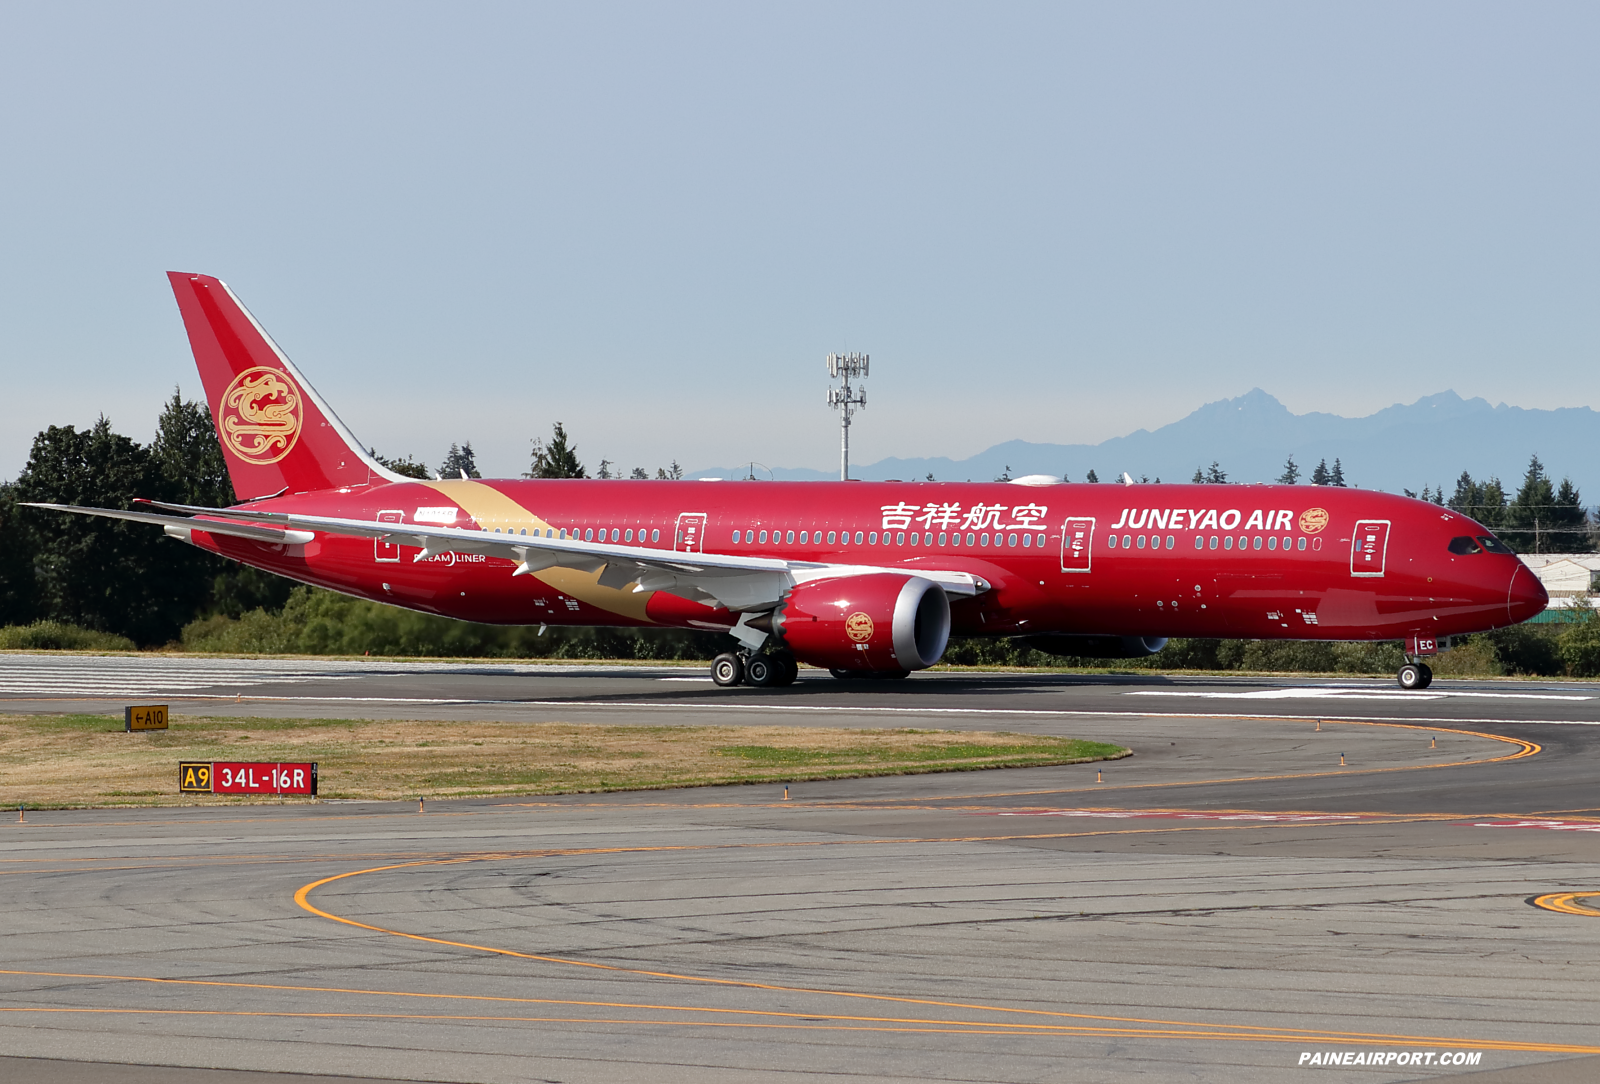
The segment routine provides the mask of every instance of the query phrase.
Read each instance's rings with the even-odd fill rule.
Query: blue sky
[[[365,442],[437,463],[450,442],[469,438],[492,473],[526,470],[529,440],[563,419],[587,462],[830,466],[838,453],[823,361],[830,349],[871,352],[870,404],[853,431],[854,457],[968,455],[1006,439],[1088,443],[1175,420],[1202,403],[1262,386],[1292,408],[1358,415],[1444,389],[1523,406],[1597,405],[1600,371],[1596,9],[1586,4],[1040,4],[94,5],[10,4],[0,16],[0,353],[0,477],[14,477],[37,429],[108,415],[119,429],[144,439],[173,384],[200,393],[163,271],[201,271],[226,279]]]

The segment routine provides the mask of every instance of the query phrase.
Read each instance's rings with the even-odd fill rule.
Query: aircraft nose
[[[1511,623],[1519,623],[1534,617],[1546,608],[1549,598],[1543,584],[1528,568],[1519,561],[1510,581],[1508,591],[1508,612]]]

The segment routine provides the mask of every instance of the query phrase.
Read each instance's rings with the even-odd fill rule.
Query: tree
[[[570,445],[568,435],[560,421],[554,423],[552,439],[547,443],[536,438],[533,443],[532,469],[524,477],[544,479],[587,478],[587,474],[581,462],[577,459],[575,447]]]
[[[607,481],[617,476],[611,471],[612,461],[605,459],[601,459],[597,472],[596,477]]]
[[[421,480],[431,480],[434,476],[424,464],[414,460],[409,456],[402,458],[388,458],[376,453],[375,448],[369,448],[369,454],[381,465],[401,476]]]
[[[658,468],[656,475],[656,480],[682,480],[684,471],[674,458],[668,468]]]
[[[1330,476],[1324,457],[1319,463],[1312,473],[1311,478],[1311,484],[1319,486],[1326,486],[1330,484]]]
[[[36,616],[130,637],[141,645],[159,645],[171,641],[206,601],[207,585],[190,553],[173,541],[141,524],[24,508],[19,517],[33,555]],[[104,416],[87,430],[53,426],[36,435],[27,464],[14,486],[17,501],[60,503],[127,509],[136,497],[170,500],[181,495],[175,483],[167,481],[152,451],[113,431]]]
[[[1196,470],[1191,480],[1191,484],[1205,484],[1205,477],[1203,468],[1197,466]]]
[[[1335,463],[1329,475],[1327,484],[1331,486],[1343,488],[1347,486],[1342,469],[1342,465],[1340,459],[1336,457]]]
[[[1524,552],[1541,553],[1587,550],[1589,546],[1588,516],[1580,501],[1577,489],[1565,478],[1558,492],[1538,456],[1531,457],[1521,488],[1505,508],[1502,537],[1512,548]]]
[[[1002,475],[995,478],[994,481],[999,482],[1011,482],[1011,469],[1008,463],[1004,469]]]
[[[649,480],[648,472],[642,466],[633,468],[629,477],[632,480]]]
[[[1091,483],[1098,484],[1099,480],[1096,473],[1093,469],[1090,469],[1086,476],[1086,482]]]
[[[1227,474],[1221,469],[1218,461],[1213,461],[1210,467],[1207,471],[1205,481],[1208,484],[1225,484],[1227,481]]]
[[[177,388],[158,419],[156,438],[149,447],[150,454],[181,503],[224,508],[238,503],[208,409],[197,401],[183,401]],[[286,602],[294,582],[195,548],[181,547],[166,556],[170,572],[179,582],[197,582],[207,586],[202,607],[206,615],[224,613],[232,617],[257,608],[277,610]]]
[[[1297,484],[1301,474],[1300,468],[1295,463],[1291,453],[1287,460],[1283,474],[1277,480],[1279,484],[1292,485]]]
[[[0,485],[0,626],[29,624],[36,618],[35,599],[35,580],[31,547],[24,525],[19,522],[15,486],[11,484]]]
[[[174,486],[180,503],[212,507],[228,507],[237,502],[220,445],[208,409],[198,402],[182,400],[180,390],[176,387],[157,422],[157,434],[149,450],[164,477]]]
[[[453,443],[438,471],[438,477],[442,479],[477,478],[482,477],[475,464],[475,455],[471,443],[468,441],[459,446]]]

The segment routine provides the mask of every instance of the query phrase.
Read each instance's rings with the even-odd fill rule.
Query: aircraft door
[[[706,513],[685,513],[678,516],[674,545],[675,551],[690,553],[702,552],[702,545],[707,517]]]
[[[375,562],[398,562],[400,558],[400,547],[396,544],[386,542],[384,538],[378,537],[374,539],[375,555]],[[378,512],[377,521],[381,523],[404,523],[404,510],[386,510]]]
[[[1351,564],[1351,575],[1359,577],[1382,577],[1385,573],[1386,551],[1391,522],[1386,520],[1360,520],[1355,525],[1352,541]]]
[[[1061,568],[1063,572],[1086,573],[1090,572],[1092,557],[1092,544],[1095,522],[1095,517],[1071,517],[1065,521],[1062,532]]]

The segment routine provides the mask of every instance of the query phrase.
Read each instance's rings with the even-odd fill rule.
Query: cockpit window
[[[1477,540],[1487,552],[1514,556],[1514,551],[1493,536],[1478,536]]]
[[[1477,554],[1483,551],[1471,536],[1458,536],[1450,540],[1448,548],[1451,553],[1461,555]]]

